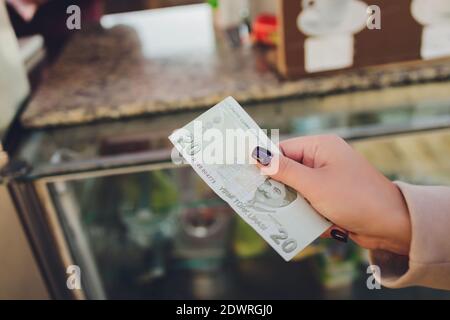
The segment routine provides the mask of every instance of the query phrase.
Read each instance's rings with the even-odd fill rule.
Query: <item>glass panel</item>
[[[423,129],[432,129],[450,126],[450,92],[448,83],[392,88],[375,91],[367,91],[321,97],[313,97],[305,99],[289,99],[264,102],[244,105],[245,109],[262,129],[279,129],[282,137],[334,132],[347,139]],[[26,160],[34,169],[31,173],[31,177],[60,174],[140,164],[155,161],[154,156],[159,156],[158,162],[168,160],[172,146],[167,138],[174,130],[181,127],[201,114],[204,110],[194,110],[123,120],[68,127],[47,128],[43,130],[35,130],[25,133],[13,158]]]
[[[290,263],[286,263],[249,227],[238,218],[236,214],[206,186],[190,167],[175,167],[135,173],[128,173],[53,183],[49,185],[64,229],[76,261],[85,272],[83,284],[89,298],[98,297],[101,292],[94,285],[97,274],[106,298],[176,298],[181,299],[236,298],[369,298],[450,298],[450,293],[422,288],[369,290],[366,286],[367,253],[351,244],[345,245],[327,240],[319,240],[304,251]],[[353,145],[390,178],[422,184],[450,184],[450,130],[443,130],[357,141]]]
[[[392,180],[399,180],[415,184],[424,185],[450,185],[450,129],[444,129],[439,131],[421,132],[393,137],[384,137],[354,142],[353,146],[381,171]]]

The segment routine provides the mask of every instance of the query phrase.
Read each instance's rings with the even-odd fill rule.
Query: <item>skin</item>
[[[350,239],[365,248],[386,250],[401,255],[408,255],[411,241],[411,225],[407,205],[398,187],[375,169],[372,165],[341,138],[333,135],[320,135],[296,138],[280,142],[280,148],[283,155],[275,156],[267,167],[257,164],[263,173],[295,189],[308,200],[315,209],[335,224],[322,236],[329,237],[332,229],[348,230]]]

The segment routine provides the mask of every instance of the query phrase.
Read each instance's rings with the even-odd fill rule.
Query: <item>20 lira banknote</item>
[[[278,147],[270,140],[266,134],[232,97],[228,97],[180,129],[175,131],[169,138],[177,150],[207,184],[225,201],[230,205],[239,216],[251,226],[288,262],[332,225],[313,209],[304,198],[291,188],[267,176],[262,175],[256,166],[251,154],[255,147],[259,146],[269,150],[274,154],[279,153]]]

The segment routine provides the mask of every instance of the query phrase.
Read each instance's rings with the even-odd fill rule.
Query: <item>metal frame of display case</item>
[[[114,166],[104,170],[88,171],[76,171],[86,169],[86,163],[74,164],[70,165],[74,172],[58,175],[44,175],[36,178],[27,176],[29,169],[25,163],[9,164],[3,172],[3,182],[7,187],[17,210],[18,215],[25,229],[36,258],[52,297],[58,299],[84,299],[88,297],[83,289],[69,290],[66,284],[67,279],[66,266],[76,264],[62,227],[60,217],[58,213],[57,202],[52,200],[55,192],[52,184],[90,178],[132,173],[143,172],[176,166],[168,162],[168,157],[165,162],[155,162],[159,157],[151,157],[145,161],[141,155],[136,158],[132,156],[124,157],[123,162],[113,160]],[[101,299],[105,297],[98,277],[94,276],[92,280],[95,284],[91,290],[94,294],[88,298]],[[97,273],[92,264],[88,271],[90,275]],[[55,172],[61,172],[64,168],[55,168]],[[130,165],[135,160],[142,164]],[[9,168],[14,167],[14,172]]]

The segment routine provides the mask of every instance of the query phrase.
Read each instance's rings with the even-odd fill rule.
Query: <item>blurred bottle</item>
[[[248,28],[242,28],[246,26],[246,22],[248,15],[248,0],[209,0],[208,2],[213,9],[214,24],[215,28],[222,31],[226,34],[230,44],[234,47],[239,47],[241,44],[243,39],[248,32]]]
[[[354,281],[358,278],[363,260],[359,247],[353,244],[343,245],[330,239],[324,240],[325,244],[326,242],[325,250],[320,259],[322,284],[324,291],[324,297],[327,299],[351,299],[354,294],[353,289]]]
[[[277,1],[271,0],[248,0],[248,19],[251,31],[251,36],[253,43],[271,46],[275,46],[278,40]]]
[[[218,9],[217,25],[223,30],[239,27],[242,23],[244,17],[248,9],[248,4],[246,0],[216,0],[216,10]]]

